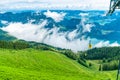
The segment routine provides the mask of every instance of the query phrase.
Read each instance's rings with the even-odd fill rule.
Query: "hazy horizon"
[[[0,0],[1,1],[0,3],[1,7],[0,10],[2,11],[6,10],[4,11],[11,10],[44,10],[42,9],[49,10],[108,10],[109,6],[109,1],[111,0],[89,0],[91,1],[87,0],[81,0],[83,1],[79,0],[65,0],[67,1],[62,0],[58,1],[54,0],[50,1],[51,0],[39,0],[41,1],[37,0],[10,0],[12,1],[6,0]]]

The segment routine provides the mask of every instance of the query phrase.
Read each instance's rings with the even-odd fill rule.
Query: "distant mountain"
[[[4,40],[11,41],[18,39],[14,37],[9,35],[10,34],[6,34],[8,33],[1,30],[0,31],[0,40]]]
[[[0,39],[4,39],[9,40],[7,39],[12,39],[15,37],[17,37],[16,38],[25,40],[34,41],[51,45],[58,47],[60,47],[72,49],[74,42],[79,41],[78,44],[81,44],[81,41],[87,40],[87,42],[86,43],[89,43],[89,40],[92,40],[92,44],[95,46],[97,44],[101,41],[105,41],[103,42],[109,41],[109,44],[116,42],[119,44],[120,42],[120,22],[120,13],[118,12],[117,12],[111,16],[105,16],[105,12],[103,11],[83,11],[75,10],[71,11],[67,10],[53,10],[49,11],[23,11],[16,13],[18,12],[12,12],[0,13],[0,25],[1,29],[0,33],[1,35]],[[60,40],[57,38],[56,39],[57,42],[53,43],[52,43],[55,37],[55,36],[61,38]],[[63,43],[62,45],[58,44],[61,43],[58,41],[63,40],[64,39]],[[32,31],[32,27],[29,26],[32,26],[36,29]],[[80,50],[83,50],[80,45]],[[19,31],[14,32],[15,30],[19,30]],[[13,28],[13,31],[9,29]],[[87,44],[85,46],[85,48],[87,48]],[[10,35],[9,37],[5,35]],[[63,45],[65,44],[69,46],[67,46]],[[18,29],[19,26],[20,30]],[[53,39],[50,41],[48,40]],[[29,34],[30,32],[31,34],[31,35]],[[13,36],[14,36],[14,37],[10,37]],[[30,39],[28,38],[31,37]],[[14,25],[14,29],[13,27]],[[28,35],[27,33],[28,31]],[[109,46],[108,44],[107,46]],[[27,28],[28,27],[30,28]],[[34,33],[31,33],[32,32]]]

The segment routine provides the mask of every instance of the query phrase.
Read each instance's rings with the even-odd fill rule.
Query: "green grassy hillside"
[[[101,72],[93,69],[90,69],[86,68],[75,61],[68,58],[64,55],[59,53],[50,51],[46,51],[30,49],[20,50],[16,50],[0,49],[0,80],[115,80],[116,75],[116,71]]]

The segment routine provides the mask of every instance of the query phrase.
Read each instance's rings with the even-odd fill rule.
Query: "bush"
[[[85,63],[87,62],[79,58],[78,61],[80,64],[86,67],[88,67],[87,63]]]
[[[102,65],[102,69],[103,71],[116,70],[118,69],[118,63],[114,61],[115,62],[107,63],[106,63]]]
[[[89,63],[89,67],[93,66],[92,65],[92,63]]]
[[[45,50],[50,50],[52,49],[48,47],[43,45],[38,45],[37,44],[36,49]]]
[[[62,52],[64,54],[68,57],[74,60],[76,60],[77,59],[77,55],[70,50],[64,50],[66,51]]]
[[[106,61],[106,59],[104,57],[102,62],[105,63]]]
[[[99,67],[99,71],[102,71],[102,65],[100,63]]]

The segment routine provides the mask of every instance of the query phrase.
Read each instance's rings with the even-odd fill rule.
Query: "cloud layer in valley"
[[[83,51],[88,49],[89,41],[92,40],[90,41],[94,42],[94,39],[86,38],[88,39],[80,38],[82,39],[76,38],[78,39],[73,38],[77,35],[77,29],[70,32],[59,32],[59,28],[55,27],[51,29],[47,30],[49,29],[44,28],[45,24],[46,26],[48,22],[46,21],[48,20],[43,20],[41,24],[37,25],[29,23],[25,24],[19,23],[11,23],[6,27],[0,28],[4,31],[8,32],[8,34],[13,36],[19,39],[22,39],[28,41],[34,41],[42,43],[44,43],[57,47],[63,48],[70,49],[76,52],[77,51]],[[92,43],[93,45],[93,47],[99,47],[112,46],[110,47],[115,46],[120,46],[120,44],[116,42],[112,43],[111,43],[108,41],[98,41],[97,39],[97,43]],[[83,35],[82,37],[84,37]]]
[[[74,32],[59,32],[59,28],[55,27],[50,30],[45,29],[44,27],[47,23],[46,19],[45,21],[44,21],[39,25],[28,24],[16,23],[12,23],[6,27],[0,28],[3,30],[8,32],[8,34],[9,34],[16,37],[16,38],[21,39],[28,41],[34,41],[44,43],[58,47],[69,49],[72,49],[73,51],[86,50],[88,49],[88,45],[89,41],[88,39],[86,40],[75,39],[71,38],[73,37],[77,34],[73,31]],[[70,36],[71,41],[67,40],[66,37],[67,36],[69,37]]]
[[[85,34],[83,34],[87,32],[87,33],[91,32],[91,31],[94,26],[94,24],[90,23],[85,23],[90,20],[89,19],[88,16],[90,15],[87,13],[82,13],[78,15],[81,16],[81,20],[79,24],[77,26],[76,24],[76,29],[70,31],[62,32],[61,32],[57,26],[53,25],[53,28],[49,29],[44,27],[49,24],[49,22],[46,18],[45,20],[42,19],[39,24],[31,24],[33,23],[31,22],[35,20],[30,20],[28,23],[24,24],[20,23],[21,22],[14,23],[10,23],[6,21],[0,21],[4,24],[8,24],[8,26],[0,28],[4,31],[8,32],[8,34],[13,36],[19,39],[22,39],[28,41],[34,41],[42,43],[44,43],[57,47],[63,48],[70,49],[74,51],[81,51],[86,50],[88,49],[89,41],[91,40],[93,47],[93,48],[96,47],[114,46],[120,46],[120,44],[117,42],[110,43],[109,41],[103,41],[95,39],[92,39],[88,37],[86,38]],[[65,17],[66,13],[62,13],[47,11],[48,12],[44,12],[44,14],[46,17],[50,17],[51,18],[55,21],[58,22],[62,21]]]
[[[48,11],[43,14],[47,17],[51,17],[50,18],[54,19],[54,21],[59,22],[63,20],[65,15],[66,15],[66,13],[62,13],[52,12],[48,10]]]

